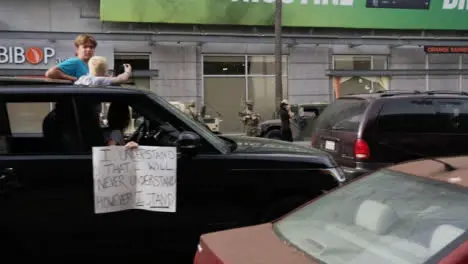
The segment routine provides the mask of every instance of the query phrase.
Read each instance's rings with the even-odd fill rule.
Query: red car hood
[[[194,262],[196,264],[243,264],[247,263],[256,264],[282,264],[286,263],[297,264],[317,264],[315,262],[293,247],[282,241],[275,233],[271,223],[259,225],[201,235],[200,244]]]

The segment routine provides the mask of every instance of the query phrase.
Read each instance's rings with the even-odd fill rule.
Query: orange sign
[[[44,56],[44,54],[41,48],[35,47],[29,47],[31,48],[27,48],[25,52],[25,57],[26,61],[34,65],[39,63],[43,60]]]
[[[446,54],[455,53],[468,53],[468,46],[464,47],[456,46],[426,46],[425,45],[424,50],[426,53],[434,53],[441,54],[448,53]]]
[[[51,58],[55,57],[55,49],[48,47],[27,47],[27,48],[15,46],[5,47],[7,46],[0,46],[0,64],[21,64],[28,63],[33,65],[37,65],[41,63],[48,64]]]

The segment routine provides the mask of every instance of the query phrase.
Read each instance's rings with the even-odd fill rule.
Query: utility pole
[[[275,92],[276,98],[275,102],[277,107],[279,107],[281,101],[283,96],[282,77],[282,0],[276,0],[275,9]]]

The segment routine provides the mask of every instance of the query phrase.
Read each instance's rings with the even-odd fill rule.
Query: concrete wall
[[[152,50],[151,68],[159,69],[159,77],[154,79],[151,84],[153,91],[171,100],[185,101],[192,100],[198,101],[200,99],[201,73],[201,55],[198,46],[187,46],[165,45],[156,45]]]
[[[459,60],[460,54],[428,54],[429,69],[459,69]],[[428,86],[429,90],[441,90],[458,91],[460,90],[459,81],[459,76],[430,76]]]
[[[425,54],[423,48],[407,47],[400,47],[391,49],[391,55],[389,58],[389,69],[402,70],[408,69],[409,70],[421,69],[425,69]],[[409,90],[407,91],[419,90],[424,91],[426,88],[426,83],[425,76],[395,76],[391,78],[390,87],[391,89],[400,90]]]
[[[311,46],[309,47],[292,47],[290,52],[289,61],[289,67],[288,84],[289,100],[293,103],[320,102],[328,102],[331,98],[330,78],[325,75],[326,70],[329,69],[329,51],[330,51],[329,47],[315,46]]]
[[[99,0],[2,0],[0,11],[0,30],[29,31],[52,31],[75,32],[98,32],[105,30],[99,19]]]
[[[146,53],[151,56],[151,69],[158,69],[160,74],[151,80],[151,89],[159,94],[172,100],[199,100],[203,94],[201,64],[201,55],[205,53],[266,54],[273,54],[274,50],[273,44],[264,45],[252,44],[218,44],[208,43],[200,47],[193,45],[184,46],[173,44],[161,44],[151,45],[147,42],[129,42],[121,41],[112,43],[116,52],[133,52]],[[398,47],[391,49],[384,47],[360,46],[353,48],[345,46],[312,46],[297,46],[289,48],[285,47],[284,52],[289,54],[288,77],[288,96],[290,101],[294,103],[317,101],[329,101],[333,98],[331,79],[325,75],[325,71],[331,67],[330,58],[332,54],[389,54],[389,69],[425,69],[425,56],[422,47]],[[1,0],[0,17],[0,31],[45,31],[68,32],[106,32],[116,30],[130,30],[129,25],[114,23],[101,23],[99,19],[99,0]],[[437,89],[458,90],[461,85],[467,91],[468,77],[463,77],[461,83],[458,76],[430,76],[428,82],[430,89]],[[396,76],[391,78],[390,89],[417,90],[426,90],[426,76]],[[458,55],[429,55],[430,68],[437,69],[458,69]],[[134,24],[132,30],[148,30],[148,25],[142,24]],[[463,62],[464,68],[468,68],[468,56],[464,56]]]
[[[401,47],[392,49],[390,60],[390,69],[396,69],[400,70],[411,69],[426,69],[426,67],[431,70],[441,69],[448,70],[452,69],[455,70],[460,69],[459,60],[460,55],[456,54],[430,54],[426,56],[422,47]],[[412,90],[419,90],[423,91],[427,89],[432,90],[440,90],[457,91],[461,89],[467,90],[466,82],[460,82],[460,76],[452,75],[443,76],[439,75],[429,76],[426,82],[426,75],[422,75],[420,76],[398,76],[392,77],[391,85],[391,89]],[[467,64],[462,67],[467,69],[468,65],[468,59],[467,57]]]

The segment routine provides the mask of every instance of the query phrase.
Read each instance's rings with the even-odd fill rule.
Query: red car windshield
[[[468,190],[461,187],[382,169],[367,177],[349,184],[300,209],[276,223],[274,228],[280,237],[312,257],[328,264],[352,264],[371,263],[388,264],[392,263],[407,264],[424,263],[466,231],[468,227]]]

